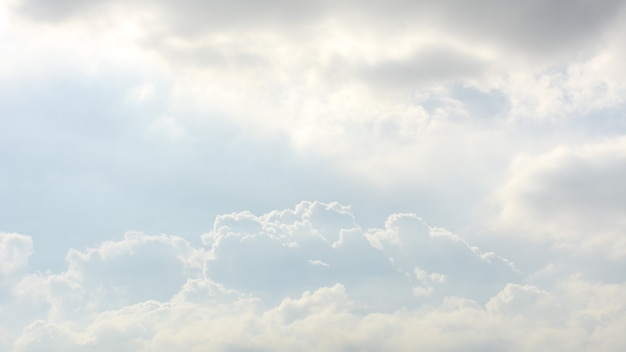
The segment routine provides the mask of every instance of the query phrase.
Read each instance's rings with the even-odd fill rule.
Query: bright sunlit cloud
[[[0,276],[0,351],[205,350],[573,350],[619,351],[624,350],[626,262],[625,220],[626,134],[625,6],[622,0],[582,1],[384,1],[142,1],[12,0],[0,5]]]

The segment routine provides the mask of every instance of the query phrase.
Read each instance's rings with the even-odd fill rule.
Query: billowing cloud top
[[[579,1],[376,1],[229,1],[9,0],[0,4],[0,304],[0,351],[327,350],[520,350],[624,351],[625,347],[626,212],[626,68],[626,7],[623,0]]]
[[[3,345],[16,351],[47,350],[167,350],[171,348],[225,350],[268,350],[285,349],[312,350],[378,349],[411,350],[415,348],[450,349],[517,348],[527,350],[568,345],[575,349],[590,345],[601,350],[613,350],[611,335],[623,327],[625,284],[592,284],[576,276],[557,278],[546,288],[531,284],[513,264],[493,253],[485,253],[444,229],[431,227],[411,213],[390,215],[384,227],[362,231],[349,208],[336,203],[302,202],[294,208],[256,216],[248,212],[218,216],[212,231],[204,236],[205,247],[196,248],[180,237],[127,233],[122,240],[105,242],[96,248],[67,253],[67,269],[59,273],[26,273],[10,277],[12,285],[2,307],[5,323]],[[12,262],[29,256],[27,235],[1,234],[6,250],[14,253]]]

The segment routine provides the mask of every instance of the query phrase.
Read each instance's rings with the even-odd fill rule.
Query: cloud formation
[[[275,211],[258,217],[246,212],[217,217],[213,231],[204,236],[204,242],[211,245],[210,258],[206,264],[206,276],[237,290],[262,294],[266,297],[292,295],[322,286],[331,286],[338,282],[362,297],[362,303],[395,307],[399,304],[410,306],[417,304],[414,294],[424,298],[458,294],[478,301],[490,298],[504,283],[518,279],[516,270],[512,264],[492,253],[483,253],[459,237],[444,230],[430,227],[413,214],[397,214],[388,218],[384,229],[362,230],[356,223],[350,209],[337,203],[302,202],[293,210]],[[387,290],[376,290],[371,287],[387,287]]]
[[[569,251],[605,256],[617,260],[623,260],[626,256],[626,238],[624,234],[626,223],[621,215],[626,209],[626,189],[622,181],[626,173],[626,141],[622,136],[580,146],[562,146],[544,154],[532,157],[520,157],[513,165],[513,177],[496,193],[501,206],[500,223],[512,232],[515,227],[519,235],[538,241],[548,241],[556,246]]]
[[[591,333],[582,322],[573,326],[562,325],[558,320],[544,313],[529,314],[528,310],[542,311],[542,304],[555,298],[552,294],[540,291],[532,287],[507,287],[484,309],[467,301],[450,299],[437,308],[412,311],[400,311],[390,314],[360,314],[355,312],[343,286],[336,285],[308,292],[299,297],[285,300],[274,308],[259,311],[253,302],[242,300],[226,311],[218,305],[195,305],[187,301],[149,302],[102,314],[79,334],[41,321],[28,327],[17,342],[16,351],[29,351],[41,346],[40,342],[48,342],[48,347],[102,351],[107,349],[164,351],[171,347],[189,350],[208,348],[221,351],[295,349],[306,351],[326,350],[341,351],[346,349],[407,351],[416,348],[439,350],[465,349],[470,350],[498,350],[503,348],[521,351],[545,348],[559,348],[565,346],[575,351],[591,346],[598,351],[609,351],[623,343],[618,340],[604,340],[604,336],[625,322],[605,303],[590,311],[585,311],[584,307],[565,306],[566,314],[578,315],[581,320],[599,321],[593,315],[610,315]],[[602,299],[617,300],[616,290],[623,292],[624,287],[593,287],[601,292]],[[587,292],[576,298],[589,299],[588,303],[594,305],[602,302]],[[564,285],[581,285],[575,279]],[[580,287],[583,291],[591,287]]]
[[[0,295],[0,350],[379,350],[624,350],[624,212],[624,154],[626,78],[625,9],[623,1],[435,1],[160,1],[11,0],[0,3]]]
[[[217,216],[213,230],[202,238],[207,248],[196,248],[177,236],[127,233],[122,240],[104,242],[95,248],[67,253],[67,269],[60,273],[26,274],[0,303],[3,314],[2,347],[15,351],[56,350],[120,351],[184,349],[241,350],[273,350],[282,349],[343,351],[347,349],[370,350],[411,350],[421,348],[436,350],[464,349],[473,350],[510,349],[520,351],[567,346],[571,350],[615,351],[626,342],[615,333],[625,326],[624,284],[591,283],[577,276],[558,277],[548,288],[521,283],[525,278],[510,263],[492,253],[485,253],[444,229],[430,227],[413,214],[392,214],[383,228],[362,230],[349,207],[335,203],[303,202],[294,207],[257,216],[247,212]]]

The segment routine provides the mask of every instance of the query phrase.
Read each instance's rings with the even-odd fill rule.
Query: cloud
[[[133,2],[11,0],[0,5],[0,150],[0,224],[0,350],[206,350],[406,350],[624,350],[624,228],[624,108],[626,85],[623,1],[438,1],[179,1],[141,0]],[[479,203],[491,195],[492,208],[482,209]]]
[[[502,2],[487,0],[472,5],[456,1],[446,1],[441,8],[445,17],[452,21],[457,21],[459,28],[474,34],[495,38],[503,44],[508,43],[513,44],[512,48],[522,47],[537,53],[543,51],[552,52],[566,48],[570,50],[582,42],[586,44],[594,40],[611,21],[615,19],[623,5],[620,1],[603,1],[600,7],[584,1],[577,1],[572,3],[556,0],[525,3],[517,3],[513,1]]]
[[[581,351],[591,347],[599,351],[616,351],[625,344],[620,334],[605,336],[607,332],[624,327],[623,286],[593,285],[574,279],[563,281],[563,290],[542,293],[538,296],[526,295],[535,288],[509,286],[493,299],[500,302],[496,310],[491,302],[486,309],[462,299],[449,299],[439,306],[412,310],[401,310],[390,313],[358,313],[350,301],[350,292],[340,285],[321,288],[294,298],[287,298],[275,307],[260,310],[253,301],[241,300],[230,306],[205,304],[199,305],[183,301],[157,302],[146,302],[99,314],[89,325],[72,329],[40,321],[27,327],[14,345],[14,351],[31,351],[44,346],[52,349],[104,351],[113,348],[123,351],[138,350],[164,351],[173,348],[192,350],[201,348],[221,351],[295,349],[305,351],[325,350],[340,351],[348,349],[409,351],[418,348],[433,350],[500,350],[525,351],[566,346],[570,350]],[[552,311],[542,309],[542,301],[560,299],[564,315],[553,315]],[[569,291],[574,286],[579,290]]]
[[[482,73],[488,63],[483,59],[475,57],[470,53],[465,53],[446,47],[421,47],[418,52],[403,60],[384,60],[364,69],[362,75],[374,86],[384,86],[388,89],[392,89],[422,86],[433,82],[442,83],[450,80],[455,81],[463,81],[470,77],[476,77]]]
[[[435,222],[457,230],[473,219],[473,209],[506,174],[509,161],[520,153],[544,153],[561,143],[578,143],[580,133],[616,135],[626,130],[619,113],[623,106],[621,21],[610,20],[623,15],[614,1],[589,10],[583,2],[565,6],[553,1],[505,5],[485,0],[471,6],[455,1],[433,4],[421,2],[314,3],[265,3],[263,10],[254,10],[261,5],[241,2],[225,5],[188,1],[178,4],[145,1],[127,5],[112,0],[84,5],[71,1],[52,3],[21,1],[23,13],[6,4],[8,23],[3,35],[0,95],[2,146],[2,198],[9,200],[0,215],[5,230],[31,234],[37,245],[57,252],[33,263],[61,257],[68,247],[92,246],[114,234],[136,229],[150,233],[168,232],[188,238],[206,230],[206,218],[246,208],[259,214],[289,206],[303,199],[339,200],[366,214],[360,222],[372,227],[392,212],[418,212]],[[543,44],[568,54],[548,57],[513,38],[518,35],[545,36]],[[571,38],[598,37],[587,55],[569,55]],[[26,20],[28,11],[57,12],[69,16],[42,25],[43,18]],[[545,30],[550,18],[559,19],[549,26],[572,26],[571,31]],[[561,19],[577,19],[587,12],[595,14],[586,20],[562,23]],[[208,24],[202,17],[224,17]],[[534,32],[539,13],[546,16]],[[189,17],[190,28],[178,27]]]
[[[120,240],[102,242],[98,247],[68,251],[65,271],[25,274],[0,301],[0,347],[17,351],[56,350],[119,351],[183,349],[242,350],[408,350],[419,348],[434,350],[507,350],[523,351],[566,346],[575,352],[590,347],[600,351],[618,351],[626,342],[615,333],[626,326],[623,318],[626,287],[623,282],[611,284],[586,280],[579,275],[554,275],[543,285],[522,282],[529,279],[504,258],[483,251],[445,229],[430,226],[413,214],[391,214],[382,228],[362,229],[351,208],[338,203],[302,202],[291,209],[277,210],[257,216],[248,211],[221,215],[215,218],[213,230],[202,237],[207,248],[197,248],[180,237],[129,232]],[[28,236],[10,235],[28,243]]]
[[[391,189],[408,204],[413,197],[426,198],[429,191],[442,194],[469,180],[459,178],[458,168],[471,169],[473,164],[489,165],[490,170],[476,171],[472,184],[503,170],[510,150],[523,149],[530,139],[513,140],[504,119],[580,118],[623,106],[624,80],[613,74],[620,70],[621,42],[608,34],[618,32],[619,2],[608,1],[596,8],[581,2],[565,6],[556,1],[519,4],[482,1],[471,6],[454,0],[440,3],[410,2],[266,2],[262,5],[241,0],[233,3],[144,1],[127,5],[113,0],[84,4],[67,0],[57,4],[32,0],[16,2],[25,12],[11,13],[11,26],[2,54],[8,58],[1,70],[6,83],[3,103],[9,123],[6,149],[12,150],[9,162],[26,177],[10,177],[8,196],[22,200],[38,187],[72,193],[64,182],[43,182],[32,175],[47,175],[59,169],[37,167],[77,160],[75,165],[95,165],[91,169],[62,168],[60,179],[77,179],[84,189],[107,189],[93,195],[108,209],[92,209],[91,214],[111,212],[122,219],[145,205],[173,204],[183,197],[195,205],[176,215],[196,223],[192,233],[205,224],[184,214],[212,211],[211,215],[236,210],[238,206],[217,206],[220,210],[199,206],[208,197],[220,197],[219,205],[234,202],[221,191],[227,188],[240,189],[245,171],[235,170],[252,164],[253,173],[263,175],[263,183],[293,185],[300,178],[267,166],[290,158],[297,161],[280,166],[309,175],[321,167],[340,182],[364,185],[344,197],[303,193],[309,189],[299,184],[286,191],[282,202],[253,210],[264,211],[309,198],[353,202],[366,190],[381,192]],[[588,55],[569,55],[570,40],[604,36]],[[157,232],[162,228],[150,224],[148,211],[140,220],[130,219],[110,232],[121,232],[134,228]],[[23,20],[34,10],[68,15],[68,20],[46,24]],[[537,59],[545,50],[535,50],[524,44],[540,43],[568,54],[561,59]],[[59,234],[73,231],[61,215]],[[338,184],[333,180],[319,183],[324,190]],[[42,216],[55,206],[42,202]],[[123,203],[130,208],[115,214],[114,208]],[[15,164],[25,153],[30,162]],[[77,142],[86,148],[62,148]],[[168,163],[178,165],[163,171],[160,165]],[[453,195],[441,203],[458,203]],[[228,145],[233,154],[217,152]],[[163,214],[172,210],[165,206],[155,211]],[[44,65],[39,62],[40,56],[49,58]],[[111,170],[126,170],[111,176]],[[244,192],[233,198],[246,199]],[[79,212],[82,207],[66,204]],[[44,28],[47,40],[40,41]]]
[[[0,274],[8,275],[27,265],[29,258],[33,252],[33,241],[29,236],[13,233],[0,232]]]
[[[421,288],[431,289],[436,288],[440,295],[459,295],[479,301],[489,298],[507,282],[517,281],[520,277],[520,273],[512,263],[492,252],[484,253],[478,248],[470,245],[460,237],[443,229],[429,226],[413,214],[395,214],[388,218],[384,229],[369,230],[368,238],[388,256],[396,269],[415,280],[419,283]]]
[[[362,22],[384,29],[400,29],[415,23],[425,24],[450,31],[456,35],[476,40],[495,40],[510,47],[521,47],[538,52],[571,47],[582,42],[587,43],[594,38],[615,19],[623,5],[619,0],[605,0],[598,4],[591,4],[585,1],[567,2],[555,0],[528,3],[504,2],[488,0],[476,2],[470,5],[458,0],[442,1],[435,4],[422,1],[375,1],[361,2],[347,1],[339,2],[317,1],[270,1],[259,3],[252,1],[234,1],[230,2],[185,0],[174,4],[162,1],[142,1],[130,6],[125,4],[127,8],[149,9],[158,15],[161,22],[166,24],[178,35],[187,36],[208,31],[243,29],[283,30],[311,26],[329,19],[340,18],[354,25]],[[60,20],[88,14],[96,8],[102,8],[109,4],[121,5],[114,0],[85,3],[80,1],[68,0],[52,3],[35,0],[22,0],[17,3],[23,13],[44,20]]]
[[[626,189],[622,181],[626,173],[626,139],[618,137],[578,146],[564,145],[544,154],[531,157],[521,157],[513,163],[512,177],[500,188],[495,196],[500,206],[499,221],[501,225],[520,236],[537,241],[546,241],[563,250],[583,254],[600,254],[616,260],[623,260],[626,255],[626,242],[623,234],[626,224],[621,214],[626,210]]]
[[[66,20],[75,16],[81,16],[91,12],[109,1],[98,1],[88,2],[73,0],[64,0],[56,2],[52,4],[45,1],[37,0],[23,0],[14,2],[17,9],[17,11],[32,17],[37,20],[43,21],[58,22]]]
[[[204,235],[204,241],[211,246],[211,259],[206,262],[207,277],[243,292],[250,292],[268,299],[275,296],[281,297],[339,282],[360,296],[363,304],[390,306],[389,296],[395,296],[392,306],[417,304],[411,291],[426,289],[436,299],[448,295],[459,295],[479,300],[488,298],[505,283],[520,278],[512,264],[492,253],[482,253],[459,237],[444,230],[429,227],[413,214],[397,214],[389,217],[384,229],[372,229],[364,231],[357,225],[350,209],[337,203],[301,202],[295,209],[255,216],[249,213],[236,213],[216,218],[213,232]],[[372,287],[388,287],[383,290]]]
[[[70,250],[66,256],[67,270],[58,274],[47,274],[37,273],[24,276],[12,289],[13,293],[22,300],[31,301],[34,307],[41,306],[44,311],[48,311],[47,318],[54,320],[64,319],[68,317],[88,317],[90,313],[122,307],[126,305],[151,299],[166,300],[178,293],[187,280],[201,277],[203,254],[202,249],[193,249],[185,239],[173,236],[152,236],[128,232],[121,241],[105,241],[97,248],[92,248],[85,251]]]

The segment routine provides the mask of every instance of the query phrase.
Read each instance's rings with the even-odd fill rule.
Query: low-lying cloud
[[[594,350],[613,351],[625,341],[605,338],[624,326],[624,284],[593,283],[574,275],[556,277],[545,288],[536,285],[512,263],[494,253],[481,250],[445,229],[430,226],[414,214],[392,214],[382,228],[362,229],[350,208],[337,203],[303,202],[292,208],[259,215],[245,212],[217,216],[213,230],[203,236],[204,247],[195,247],[180,237],[129,232],[121,240],[104,242],[95,248],[68,251],[66,270],[58,273],[22,273],[12,288],[5,288],[0,305],[0,346],[17,351],[51,350],[124,351],[149,350],[153,351],[206,349],[230,351],[243,350],[413,350],[417,348],[436,350],[525,350],[566,347],[574,352],[594,345]],[[15,255],[2,263],[25,265],[30,253],[28,235],[1,234],[2,251]]]

